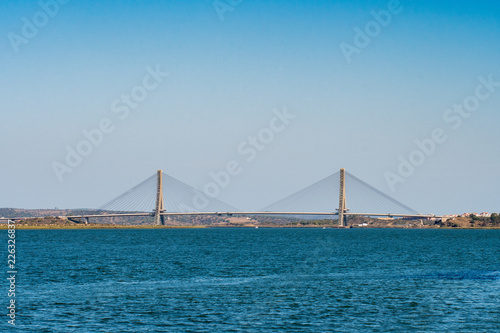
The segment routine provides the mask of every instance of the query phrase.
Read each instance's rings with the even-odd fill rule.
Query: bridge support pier
[[[341,167],[340,172],[340,188],[339,199],[338,218],[339,226],[342,227],[346,227],[346,223],[344,214],[346,211],[345,189],[345,169]]]
[[[162,170],[160,169],[161,170],[157,170],[157,187],[156,204],[154,214],[154,224],[157,225],[164,225],[164,216],[160,215],[160,213],[164,211],[163,189],[162,178]]]

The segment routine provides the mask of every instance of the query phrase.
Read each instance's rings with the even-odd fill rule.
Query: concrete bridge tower
[[[344,214],[346,211],[345,187],[345,169],[341,167],[340,172],[340,186],[339,201],[338,216],[339,226],[344,227],[346,227],[346,223],[345,219]]]
[[[154,214],[154,224],[157,225],[164,225],[164,216],[160,215],[160,213],[165,211],[164,206],[163,193],[162,174],[163,174],[162,170],[157,170],[157,185],[156,204]]]

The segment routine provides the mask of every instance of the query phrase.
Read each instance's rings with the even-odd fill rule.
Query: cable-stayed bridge
[[[71,219],[80,219],[88,224],[89,218],[127,216],[153,216],[155,224],[164,225],[165,216],[194,215],[280,215],[337,216],[340,227],[346,227],[345,216],[374,216],[429,218],[440,218],[440,216],[420,214],[414,210],[380,191],[353,175],[342,169],[341,170],[301,190],[257,211],[242,211],[184,183],[158,170],[156,175],[152,176],[100,207],[107,213],[91,215],[72,216]]]

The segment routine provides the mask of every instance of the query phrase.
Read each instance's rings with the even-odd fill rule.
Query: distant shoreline
[[[66,225],[38,225],[20,224],[16,224],[15,229],[20,230],[22,229],[25,230],[29,229],[34,230],[53,230],[64,229],[69,230],[73,229],[77,230],[92,229],[198,229],[207,228],[204,226],[166,226],[144,225],[120,225],[98,224],[92,224],[86,225],[82,224]],[[0,223],[0,230],[7,230],[8,227],[6,223]]]
[[[178,229],[223,228],[322,228],[334,229],[340,228],[337,220],[329,218],[315,219],[303,219],[287,216],[205,216],[178,216],[165,219],[165,225],[156,225],[151,216],[143,217],[132,216],[128,217],[103,217],[92,219],[75,219],[70,215],[50,215],[35,217],[20,217],[34,212],[25,210],[18,210],[12,211],[4,209],[2,216],[19,215],[12,218],[17,229],[51,230],[64,229],[76,229],[80,230],[95,229]],[[346,221],[348,228],[365,229],[381,228],[402,229],[500,229],[500,217],[496,214],[492,214],[491,217],[479,217],[475,216],[465,217],[457,217],[445,220],[431,219],[410,219],[376,218],[361,216],[348,217]],[[0,229],[7,229],[7,218],[3,218],[0,222]],[[75,211],[70,214],[86,215],[83,211]],[[61,211],[50,211],[50,213],[64,213]],[[42,213],[48,214],[49,210]]]
[[[120,225],[98,224],[92,224],[86,225],[82,224],[66,225],[38,225],[21,224],[16,225],[16,229],[21,230],[75,230],[116,229],[216,229],[231,228],[252,229],[256,229],[260,228],[265,229],[336,229],[393,229],[434,230],[444,229],[449,230],[485,230],[489,229],[494,230],[500,230],[500,227],[422,227],[424,228],[412,227],[408,228],[403,226],[387,226],[383,227],[379,226],[373,227],[368,226],[362,227],[342,228],[334,226],[281,226],[271,225],[254,227],[256,226],[206,226],[202,225],[190,226],[167,226],[145,225]],[[7,223],[0,223],[0,230],[7,230]]]

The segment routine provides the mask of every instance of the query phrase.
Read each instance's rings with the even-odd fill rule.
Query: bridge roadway
[[[330,216],[334,216],[338,215],[338,212],[269,212],[264,212],[185,212],[181,213],[167,212],[159,213],[163,216],[176,216],[199,215],[216,215],[220,216],[225,215],[229,216],[236,215],[307,215]],[[441,218],[443,217],[432,214],[390,214],[362,213],[351,213],[347,212],[343,215],[350,216],[362,216],[385,217],[404,217],[427,218]],[[107,217],[140,216],[154,216],[154,213],[143,212],[145,213],[120,213],[100,214],[65,216],[61,216],[59,217],[74,219]],[[1,217],[0,221],[15,220],[19,220],[31,218],[37,218],[35,217],[9,218]]]

